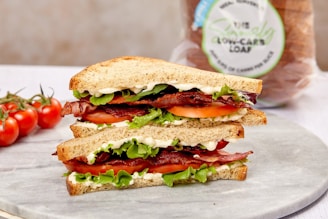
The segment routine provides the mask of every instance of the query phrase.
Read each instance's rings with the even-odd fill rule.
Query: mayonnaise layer
[[[136,93],[144,92],[152,90],[155,86],[159,84],[163,84],[164,83],[154,82],[146,85],[135,85],[131,87],[120,87],[104,88],[99,90],[99,91],[92,93],[90,93],[91,95],[100,96],[103,94],[108,94],[123,90],[128,89]],[[191,83],[187,83],[181,84],[183,83],[177,83],[177,81],[171,81],[164,84],[170,85],[180,90],[184,91],[196,88],[200,90],[206,94],[212,94],[215,92],[220,91],[222,87],[220,86],[214,86],[216,87],[211,86],[207,86],[196,84]],[[78,91],[83,93],[85,91]]]
[[[114,141],[109,141],[105,143],[104,143],[100,146],[94,151],[90,153],[86,156],[89,165],[90,164],[91,165],[94,161],[96,157],[96,154],[102,151],[106,151],[109,147],[109,144],[111,149],[117,149],[119,148],[126,142],[132,141],[134,139],[138,142],[144,144],[145,144],[152,148],[166,148],[172,145],[172,141],[175,139],[169,140],[165,140],[157,139],[150,137],[136,136],[132,136],[130,137],[129,137]],[[207,150],[212,151],[215,149],[219,141],[223,140],[219,139],[216,141],[192,142],[186,142],[182,141],[178,144],[194,147],[199,145],[199,144],[206,148]],[[222,139],[224,140],[229,141],[230,139]]]

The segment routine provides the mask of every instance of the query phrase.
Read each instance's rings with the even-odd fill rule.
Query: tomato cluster
[[[52,96],[46,98],[41,88],[41,94],[34,95],[34,96],[28,99],[23,98],[15,94],[9,93],[9,91],[5,97],[0,98],[0,146],[8,146],[14,143],[17,139],[28,135],[34,131],[38,127],[43,129],[47,129],[55,127],[60,121],[62,117],[61,116],[62,105],[57,99]]]

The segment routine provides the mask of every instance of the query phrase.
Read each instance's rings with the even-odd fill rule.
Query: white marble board
[[[0,148],[0,209],[24,218],[128,218],[229,218],[277,218],[285,216],[301,209],[318,199],[328,189],[328,148],[315,136],[299,126],[272,115],[268,115],[268,126],[245,128],[245,139],[235,143],[230,143],[226,149],[232,152],[253,150],[254,154],[250,156],[248,177],[246,181],[217,181],[204,184],[183,185],[170,188],[164,186],[148,188],[101,192],[72,197],[68,195],[65,185],[65,178],[61,175],[67,171],[56,157],[51,155],[55,150],[57,144],[72,137],[68,126],[75,120],[66,116],[59,126],[51,130],[40,130],[9,148]]]

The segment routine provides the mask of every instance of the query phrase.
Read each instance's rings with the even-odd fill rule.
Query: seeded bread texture
[[[127,89],[133,86],[144,86],[151,83],[168,83],[173,82],[184,84],[188,83],[214,87],[227,85],[233,89],[259,94],[262,89],[262,81],[258,79],[254,79],[243,77],[202,70],[173,63],[167,62],[163,60],[136,56],[125,56],[94,64],[87,67],[71,78],[69,86],[70,90],[77,90],[81,92],[87,91],[92,94],[96,94],[99,90],[107,88],[114,88]]]
[[[266,115],[263,111],[254,109],[248,109],[248,113],[240,119],[236,121],[239,122],[243,125],[247,126],[251,126],[266,125],[267,123],[267,119]]]
[[[93,135],[81,138],[74,138],[57,145],[57,151],[58,159],[62,161],[66,161],[79,156],[86,156],[94,151],[104,144],[106,144],[110,141],[116,141],[131,137],[141,136],[144,138],[152,138],[158,140],[173,142],[172,141],[178,138],[181,142],[185,142],[189,147],[200,143],[214,141],[218,141],[224,139],[228,140],[231,139],[238,139],[244,137],[244,130],[241,124],[237,123],[221,124],[217,126],[207,126],[201,123],[197,126],[191,127],[170,126],[169,127],[153,126],[148,125],[138,129],[132,129],[125,127],[108,128]]]
[[[243,166],[219,169],[216,173],[208,177],[208,181],[223,180],[245,180],[247,175],[247,166],[243,164]],[[81,195],[87,193],[101,191],[119,189],[113,185],[109,183],[108,184],[104,184],[98,187],[93,187],[89,184],[77,183],[73,183],[67,176],[66,181],[67,189],[70,195]],[[146,179],[142,178],[134,179],[134,183],[129,186],[119,188],[122,189],[126,189],[139,188],[164,185],[164,181],[160,178],[154,178]],[[196,183],[197,181],[190,179],[186,180],[182,180],[175,183],[176,184],[183,184]]]

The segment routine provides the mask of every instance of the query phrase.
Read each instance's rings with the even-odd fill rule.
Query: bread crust
[[[92,187],[91,185],[80,183],[74,183],[69,180],[69,176],[67,175],[66,182],[67,189],[70,195],[81,195],[87,193],[93,192],[110,190],[119,189],[127,189],[140,188],[165,185],[164,181],[160,178],[148,179],[140,178],[134,179],[134,183],[129,186],[118,188],[111,184],[104,184],[98,187]],[[232,168],[223,168],[218,170],[217,173],[208,176],[208,181],[225,180],[245,180],[247,176],[247,168],[246,164],[241,166]],[[190,179],[186,180],[176,181],[175,184],[184,184],[197,183],[197,181]]]
[[[92,94],[96,94],[99,90],[107,88],[114,88],[127,89],[134,85],[143,86],[155,83],[169,83],[173,81],[177,83],[185,84],[188,83],[214,87],[227,85],[233,89],[237,90],[246,91],[259,94],[262,89],[262,81],[258,79],[254,79],[231,75],[221,74],[216,72],[206,71],[178,64],[168,62],[163,60],[136,56],[124,56],[97,63],[87,67],[72,77],[68,88],[72,90],[77,90],[81,92],[86,91]]]
[[[236,121],[239,122],[243,125],[247,126],[251,126],[266,125],[267,123],[267,119],[266,115],[263,111],[254,109],[248,109],[248,113],[240,119]]]
[[[244,137],[244,130],[241,124],[237,123],[231,123],[216,125],[216,126],[200,123],[192,127],[174,126],[168,126],[164,127],[160,126],[149,125],[136,129],[132,129],[125,127],[108,128],[90,136],[79,138],[74,138],[57,145],[57,155],[59,160],[66,161],[81,156],[86,156],[99,148],[103,144],[108,144],[109,141],[117,141],[131,137],[141,136],[144,138],[151,138],[159,140],[172,142],[174,139],[178,139],[182,142],[184,142],[191,146],[206,142],[217,141],[224,139],[228,140],[231,139],[239,139]]]

